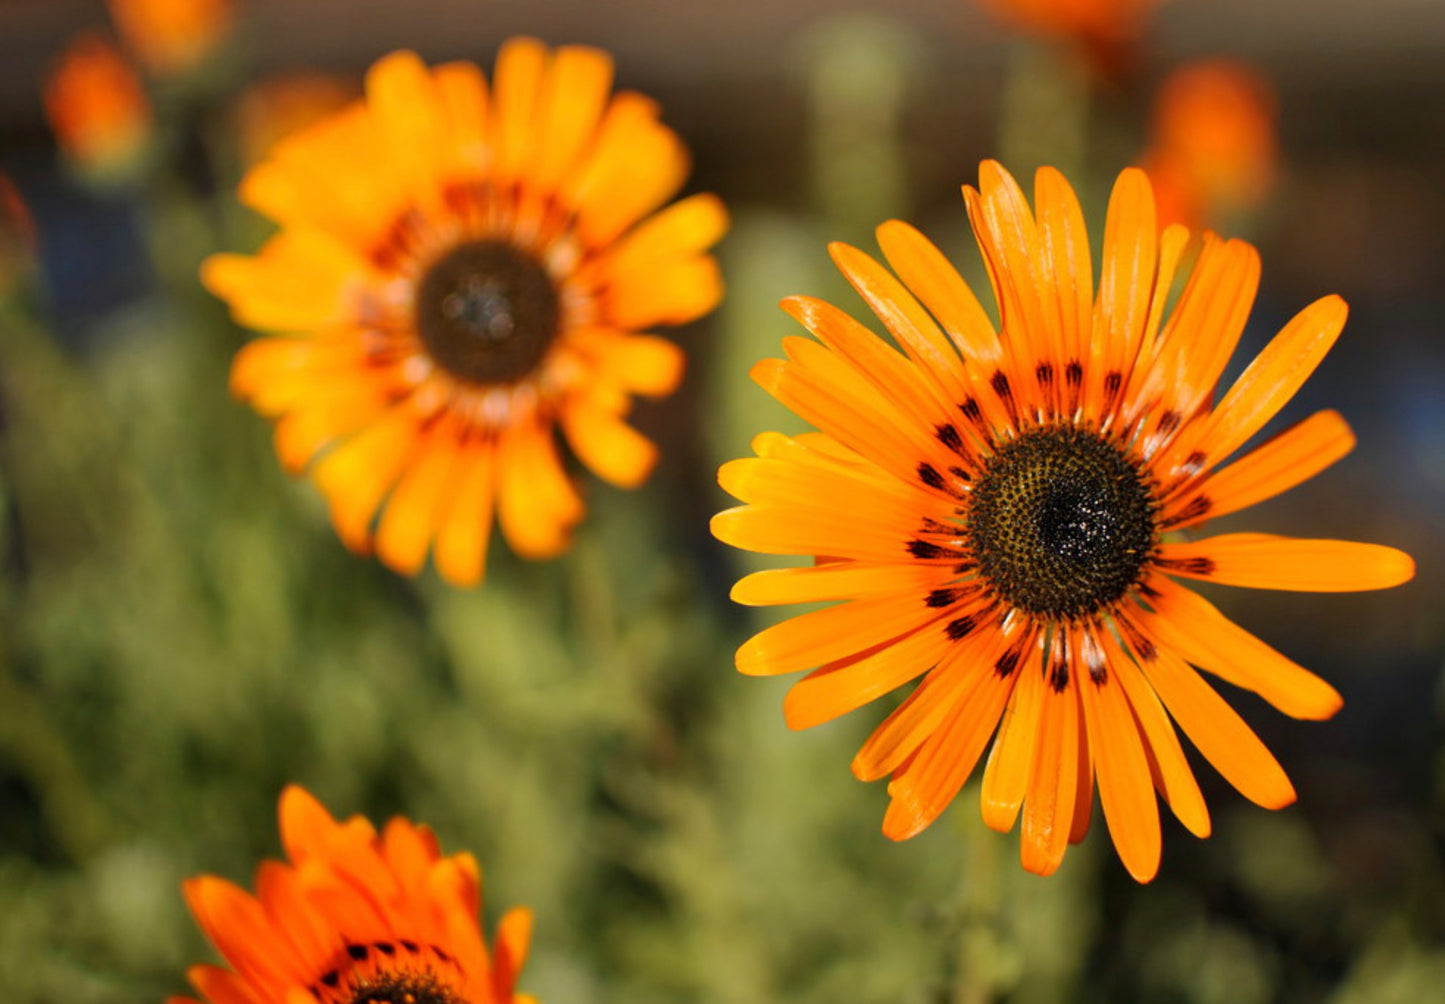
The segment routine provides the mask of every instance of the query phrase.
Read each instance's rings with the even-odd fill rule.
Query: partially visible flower
[[[110,41],[99,33],[87,32],[75,37],[59,57],[44,87],[45,110],[58,143],[70,163],[84,175],[103,180],[124,176],[139,163],[154,130],[150,102],[135,71]]]
[[[661,210],[687,176],[689,157],[678,137],[659,121],[656,102],[633,92],[611,95],[612,60],[600,50],[513,39],[501,49],[491,89],[477,66],[459,62],[428,69],[412,52],[394,53],[375,64],[366,77],[366,98],[283,143],[242,181],[241,198],[283,226],[257,256],[217,255],[206,262],[202,279],[241,323],[276,333],[243,347],[232,367],[232,390],[276,422],[276,447],[288,471],[308,470],[328,500],[333,524],[345,544],[409,575],[419,571],[430,552],[440,576],[457,585],[482,579],[493,518],[516,553],[536,560],[563,552],[585,508],[558,451],[558,429],[582,464],[618,487],[636,487],[649,476],[657,449],[625,421],[634,395],[665,396],[678,385],[684,361],[678,346],[645,330],[692,320],[714,307],[722,293],[720,273],[708,250],[726,230],[726,211],[713,195],[692,196]]]
[[[1249,67],[1227,60],[1208,60],[1189,64],[1173,72],[1163,83],[1155,99],[1151,139],[1141,163],[1153,181],[1162,224],[1178,222],[1193,228],[1215,224],[1258,207],[1267,196],[1277,172],[1276,103],[1270,82]]]
[[[815,556],[816,565],[755,572],[733,586],[735,601],[759,605],[836,602],[767,628],[737,650],[738,670],[761,676],[813,669],[787,693],[783,713],[794,729],[826,722],[917,680],[912,693],[874,731],[851,765],[860,780],[890,777],[883,832],[895,840],[914,836],[940,816],[987,753],[981,788],[983,820],[1002,832],[1021,821],[1021,861],[1028,870],[1048,875],[1089,828],[1096,777],[1109,832],[1125,866],[1141,882],[1155,876],[1162,849],[1156,790],[1188,830],[1207,837],[1210,817],[1174,726],[1247,798],[1274,809],[1294,801],[1295,791],[1278,761],[1198,671],[1251,691],[1295,718],[1326,719],[1342,705],[1335,688],[1235,624],[1184,582],[1195,580],[1252,588],[1334,592],[1392,587],[1413,577],[1414,561],[1400,550],[1375,544],[1240,532],[1185,539],[1210,518],[1240,510],[1291,489],[1349,452],[1355,437],[1337,412],[1319,412],[1240,453],[1294,395],[1340,335],[1348,311],[1340,297],[1326,296],[1298,312],[1222,394],[1215,389],[1243,333],[1261,274],[1258,255],[1249,244],[1208,235],[1173,309],[1167,306],[1189,234],[1182,227],[1158,228],[1148,178],[1136,168],[1121,173],[1109,204],[1097,286],[1080,204],[1060,172],[1044,167],[1036,177],[1034,207],[999,164],[987,161],[964,197],[1002,319],[998,330],[972,291],[932,243],[899,220],[882,224],[877,235],[892,272],[860,250],[835,243],[832,259],[899,344],[898,352],[840,309],[810,297],[790,297],[783,306],[817,338],[786,338],[783,359],[764,359],[752,372],[763,387],[820,431],[793,437],[765,432],[754,441],[756,457],[730,462],[718,474],[723,488],[746,504],[714,516],[712,531],[723,541],[755,552]]]
[[[1065,40],[1077,45],[1106,69],[1116,66],[1122,56],[1143,32],[1148,13],[1162,0],[978,0],[982,5],[989,8],[1003,20],[1021,30]]]
[[[16,276],[22,273],[34,257],[37,249],[36,233],[31,215],[20,193],[8,175],[0,170],[0,295],[10,288]]]
[[[248,166],[258,163],[282,140],[322,120],[358,97],[359,88],[354,79],[323,73],[296,73],[263,80],[247,88],[235,105],[236,130],[242,162]]]
[[[126,45],[150,71],[160,77],[173,77],[183,75],[199,67],[220,45],[230,33],[234,17],[231,0],[108,0],[111,16]]]
[[[288,861],[264,861],[256,872],[255,895],[220,877],[206,875],[186,881],[182,888],[192,914],[229,965],[196,964],[186,974],[198,994],[211,1004],[383,1004],[536,1004],[531,997],[513,989],[526,957],[532,921],[529,910],[514,908],[500,918],[495,946],[489,951],[480,926],[480,870],[468,852],[443,858],[432,831],[397,816],[380,833],[360,815],[338,823],[309,792],[292,785],[282,793],[279,810],[281,837]],[[190,998],[173,997],[168,1004],[198,1004]]]

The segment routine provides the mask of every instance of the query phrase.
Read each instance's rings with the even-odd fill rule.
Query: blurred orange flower
[[[1150,145],[1141,161],[1154,184],[1162,224],[1178,222],[1193,228],[1218,224],[1225,217],[1255,208],[1266,198],[1277,172],[1276,103],[1272,87],[1263,76],[1246,66],[1223,59],[1191,63],[1173,72],[1161,86],[1155,101]]]
[[[366,97],[284,142],[241,183],[241,199],[283,226],[256,256],[213,255],[201,277],[240,322],[273,333],[244,346],[232,366],[231,390],[276,422],[276,448],[288,471],[308,470],[329,501],[332,522],[345,545],[405,574],[416,574],[430,554],[441,577],[456,585],[482,580],[494,518],[516,554],[536,560],[561,553],[586,509],[558,451],[559,430],[579,462],[615,486],[636,487],[650,475],[658,450],[626,421],[634,395],[665,396],[678,386],[684,360],[679,346],[647,330],[693,320],[714,307],[723,293],[720,272],[708,250],[727,228],[726,212],[715,196],[695,195],[662,209],[685,180],[690,158],[678,137],[660,122],[657,103],[635,92],[611,93],[613,62],[602,50],[573,46],[551,50],[534,39],[513,39],[501,49],[492,85],[473,63],[451,63],[429,69],[414,53],[398,52],[376,62],[366,77]]]
[[[230,0],[108,0],[111,16],[127,46],[150,71],[162,77],[181,75],[195,68],[212,53],[230,32],[234,16]]]
[[[44,102],[50,125],[63,152],[76,167],[88,175],[105,178],[121,175],[136,164],[151,135],[153,124],[151,106],[134,69],[111,42],[99,33],[87,32],[75,37],[59,58],[44,86]]]
[[[235,106],[236,129],[242,162],[248,166],[257,163],[280,141],[316,123],[358,97],[359,87],[353,80],[342,76],[320,73],[298,73],[279,76],[259,82],[247,89]]]
[[[223,878],[208,875],[188,880],[182,887],[192,914],[231,967],[202,964],[191,967],[187,976],[198,993],[213,1004],[284,1004],[302,1000],[316,1004],[385,1001],[443,1004],[536,1004],[530,996],[516,993],[513,987],[526,957],[532,921],[528,909],[512,909],[500,919],[495,947],[489,952],[480,927],[480,870],[468,852],[444,858],[430,829],[394,817],[380,833],[360,815],[340,823],[307,791],[290,785],[280,798],[280,830],[288,862],[264,861],[257,872],[255,896]],[[173,997],[169,1004],[198,1004],[190,998]]]
[[[1162,0],[979,0],[1003,20],[1024,31],[1067,39],[1077,43],[1105,68],[1112,68],[1119,62],[1121,55],[1142,33],[1146,16]]]

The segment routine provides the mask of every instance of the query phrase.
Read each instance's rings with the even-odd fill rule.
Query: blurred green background
[[[0,264],[0,511],[0,981],[11,1000],[76,1004],[154,1000],[183,990],[186,965],[215,957],[183,909],[178,882],[204,870],[247,883],[257,860],[279,854],[274,800],[289,780],[308,786],[337,814],[404,815],[432,824],[447,850],[473,849],[485,868],[487,924],[514,903],[536,910],[535,950],[520,984],[547,1004],[1155,1001],[1419,1004],[1445,985],[1445,783],[1440,560],[1445,544],[1445,5],[1424,0],[1174,0],[1154,12],[1127,73],[1100,83],[1058,46],[1007,31],[966,0],[842,6],[815,0],[718,4],[305,0],[238,3],[238,31],[196,81],[158,88],[155,155],[131,182],[97,188],[63,167],[41,113],[40,81],[74,31],[107,23],[99,0],[3,0],[0,4],[0,161],[34,217],[39,259]],[[1136,887],[1116,860],[1101,822],[1049,880],[1020,871],[1016,835],[995,835],[978,820],[975,785],[925,835],[896,846],[879,834],[885,791],[851,779],[849,758],[886,709],[874,706],[811,732],[789,733],[779,710],[789,680],[747,680],[732,671],[732,649],[765,621],[727,601],[730,581],[756,563],[709,538],[707,516],[728,504],[713,475],[761,429],[799,427],[744,376],[794,328],[775,302],[800,291],[864,310],[827,264],[827,239],[872,245],[871,227],[893,215],[920,225],[977,281],[980,273],[957,188],[995,155],[1023,180],[1043,161],[1070,171],[1097,239],[1109,182],[1144,150],[1152,91],[1174,66],[1207,55],[1246,60],[1278,93],[1280,169],[1268,204],[1229,222],[1263,252],[1263,288],[1234,371],[1307,301],[1337,291],[1353,308],[1344,338],[1275,428],[1323,406],[1340,408],[1360,435],[1355,453],[1308,485],[1216,527],[1372,540],[1409,549],[1421,570],[1403,589],[1357,596],[1211,592],[1227,613],[1339,687],[1347,705],[1330,723],[1297,723],[1220,684],[1295,779],[1300,803],[1274,814],[1248,804],[1197,759],[1216,834],[1201,843],[1168,818],[1160,878]],[[454,592],[428,573],[410,582],[343,551],[314,492],[279,471],[265,423],[226,395],[228,360],[245,338],[193,278],[207,252],[254,247],[268,226],[235,205],[238,94],[275,74],[322,70],[348,81],[395,47],[490,65],[499,43],[514,33],[603,46],[616,56],[618,83],[656,96],[696,158],[689,190],[720,193],[735,219],[720,252],[730,291],[718,313],[673,335],[689,350],[690,375],[674,399],[639,406],[638,425],[664,445],[664,460],[644,490],[627,494],[584,479],[590,512],[572,552],[550,565],[518,562],[497,542],[484,588]]]

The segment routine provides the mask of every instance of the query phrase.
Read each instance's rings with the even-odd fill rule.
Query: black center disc
[[[415,325],[426,351],[437,364],[457,378],[477,384],[511,383],[532,373],[546,355],[559,330],[560,304],[557,291],[548,273],[536,259],[508,242],[487,240],[461,244],[436,261],[425,274],[415,296]]]
[[[348,1004],[465,1004],[450,985],[438,979],[433,973],[426,971],[404,971],[400,972],[384,972],[367,979],[357,981],[352,988]]]
[[[1090,432],[1069,428],[1031,430],[990,457],[973,491],[967,518],[968,534],[982,578],[1012,605],[1034,614],[1060,620],[1087,616],[1115,602],[1134,586],[1156,542],[1153,500],[1136,464],[1114,446]]]

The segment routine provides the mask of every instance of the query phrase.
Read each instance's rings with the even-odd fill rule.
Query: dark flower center
[[[521,249],[504,241],[487,240],[461,244],[436,261],[425,274],[415,296],[415,325],[426,351],[437,364],[459,379],[480,384],[511,383],[532,373],[546,355],[559,330],[560,304],[557,290],[542,264]]]
[[[1090,432],[1069,427],[1030,431],[993,454],[975,485],[967,515],[967,531],[981,577],[1009,603],[1035,615],[1062,620],[1087,616],[1114,603],[1133,587],[1156,542],[1153,499],[1137,465],[1116,447]]]
[[[452,986],[440,980],[430,971],[385,971],[357,981],[352,986],[348,1004],[466,1004]]]

